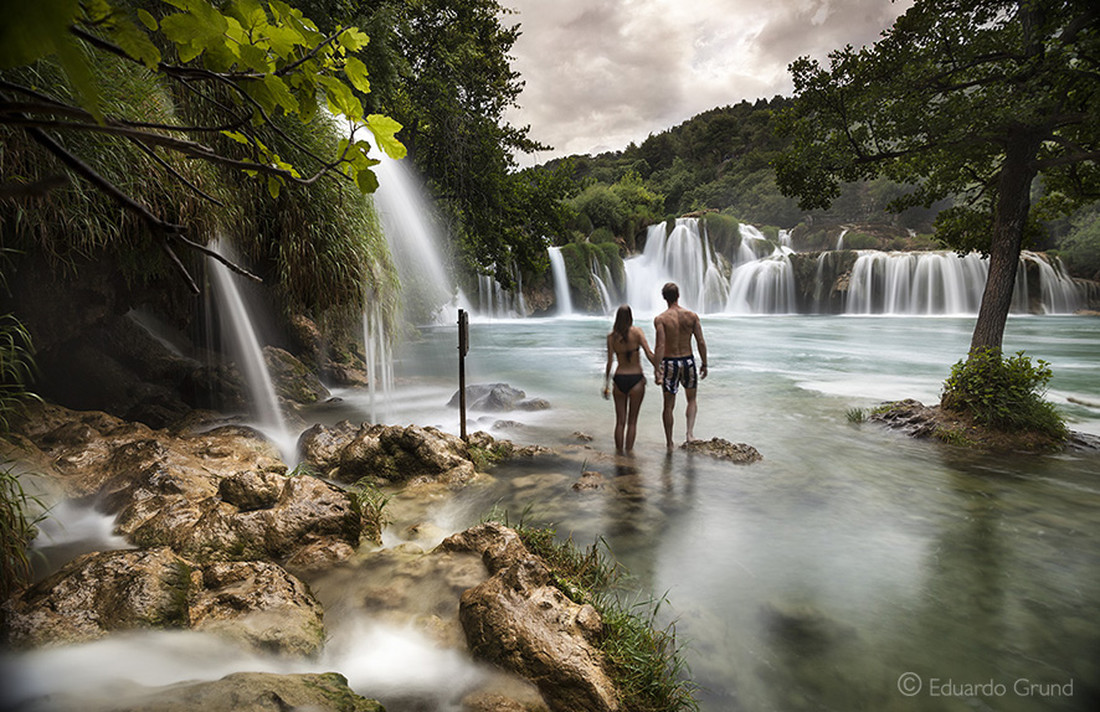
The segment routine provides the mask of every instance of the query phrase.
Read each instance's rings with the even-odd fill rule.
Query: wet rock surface
[[[102,511],[117,515],[116,530],[135,545],[145,547],[165,546],[198,563],[222,560],[283,560],[319,546],[346,556],[360,543],[361,517],[345,491],[309,475],[288,476],[273,446],[253,429],[229,425],[194,434],[175,435],[118,419],[101,412],[79,412],[40,403],[18,428],[29,460],[52,463],[45,473],[72,496],[95,496]]]
[[[752,446],[744,443],[732,443],[724,439],[716,437],[709,440],[697,440],[686,442],[679,448],[690,453],[697,453],[709,455],[718,459],[738,464],[750,464],[762,460],[763,456]]]
[[[286,712],[290,710],[325,712],[385,712],[379,702],[361,696],[350,689],[347,679],[336,673],[278,675],[278,674],[245,672],[232,674],[215,681],[182,683],[150,689],[135,685],[118,689],[110,700],[71,695],[54,696],[47,700],[40,700],[21,707],[28,712],[105,712],[192,712],[199,710],[245,712]]]
[[[533,681],[552,711],[608,711],[620,709],[617,690],[605,671],[603,657],[597,647],[603,628],[600,616],[592,606],[574,603],[552,584],[552,575],[544,561],[528,552],[514,531],[495,523],[487,523],[445,540],[441,547],[448,550],[469,549],[480,553],[493,575],[486,581],[466,591],[461,598],[459,616],[469,649],[477,657],[501,666]]]
[[[351,483],[366,476],[379,483],[414,483],[436,481],[452,484],[463,484],[476,474],[466,443],[459,438],[431,427],[370,425],[365,423],[357,426],[345,421],[332,427],[316,425],[303,432],[299,439],[298,448],[303,462],[334,480]]]
[[[14,649],[99,639],[111,632],[147,628],[189,628],[216,633],[249,650],[308,656],[318,651],[325,638],[321,607],[303,583],[272,563],[261,562],[216,563],[202,568],[164,547],[150,549],[98,552],[80,556],[46,579],[14,596],[5,605],[5,642]]]

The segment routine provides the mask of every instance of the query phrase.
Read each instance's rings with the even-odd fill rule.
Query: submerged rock
[[[154,549],[99,552],[79,556],[52,576],[18,594],[5,604],[5,643],[16,648],[94,640],[114,631],[148,628],[189,628],[212,632],[235,641],[250,650],[309,656],[319,650],[325,638],[321,607],[303,583],[278,566],[264,562],[217,563],[202,568],[162,546]]]
[[[488,580],[464,592],[460,601],[459,616],[469,649],[477,657],[501,666],[532,681],[552,710],[563,712],[609,712],[620,709],[618,690],[606,673],[603,655],[596,646],[604,630],[599,614],[591,605],[575,603],[552,583],[553,576],[545,563],[526,549],[515,532],[496,523],[487,523],[445,540],[441,549],[479,551],[492,575]]]
[[[549,401],[539,398],[528,399],[524,391],[514,388],[504,383],[466,385],[467,408],[471,410],[494,412],[504,412],[514,410],[544,410],[550,407]],[[457,390],[447,404],[451,407],[459,407],[460,394]]]
[[[20,708],[30,712],[146,712],[153,709],[159,712],[191,712],[198,710],[245,712],[286,712],[290,710],[307,710],[319,712],[385,712],[380,702],[363,697],[351,690],[345,677],[337,673],[287,674],[243,672],[234,673],[215,681],[187,682],[151,689],[136,685],[131,687],[115,686],[109,699],[98,699],[94,696],[54,695],[47,699],[33,701]]]
[[[724,439],[716,437],[708,441],[697,440],[686,442],[680,446],[682,450],[693,453],[700,453],[709,455],[718,459],[729,461],[738,464],[749,464],[762,460],[762,455],[753,447],[744,443],[732,443]]]

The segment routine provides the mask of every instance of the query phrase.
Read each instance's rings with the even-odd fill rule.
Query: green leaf
[[[349,57],[344,65],[345,73],[353,86],[362,93],[370,93],[371,89],[366,66],[362,61],[355,57]]]
[[[142,24],[151,31],[156,31],[158,28],[158,24],[155,18],[146,9],[139,8],[137,11],[137,15]]]
[[[388,116],[377,114],[373,114],[367,117],[367,125],[374,135],[378,145],[390,158],[400,159],[406,156],[408,150],[394,135],[403,128],[401,124]]]
[[[362,106],[349,87],[338,79],[324,75],[318,75],[317,80],[325,91],[326,97],[331,108],[334,112],[355,120],[362,118]]]
[[[370,38],[363,32],[355,27],[349,27],[339,34],[337,40],[342,47],[352,52],[357,52],[368,44]]]
[[[279,197],[281,186],[281,180],[274,176],[268,175],[267,178],[267,188],[270,195],[273,199],[277,199]]]
[[[355,178],[356,182],[361,192],[365,194],[372,193],[378,188],[379,184],[376,176],[373,171],[368,168],[357,171]]]
[[[161,60],[161,54],[158,48],[152,42],[147,34],[128,18],[116,15],[109,31],[110,38],[130,56],[141,61],[150,70],[155,70]]]

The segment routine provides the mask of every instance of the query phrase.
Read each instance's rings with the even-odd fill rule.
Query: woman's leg
[[[627,418],[628,404],[628,394],[619,389],[616,384],[612,390],[615,407],[616,419],[614,434],[616,451],[622,453],[624,449],[624,430]]]
[[[643,379],[636,384],[627,395],[627,424],[625,436],[625,450],[629,452],[633,450],[636,434],[638,416],[640,411],[641,404],[644,398],[645,388],[645,380]]]

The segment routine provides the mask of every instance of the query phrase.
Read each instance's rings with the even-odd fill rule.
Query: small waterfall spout
[[[209,271],[211,276],[223,339],[228,344],[245,381],[253,414],[259,427],[277,443],[285,458],[292,459],[293,447],[289,442],[292,438],[287,428],[251,317],[243,299],[238,284],[240,277],[219,261],[208,257]],[[236,259],[228,246],[217,240],[210,248],[232,260]]]

